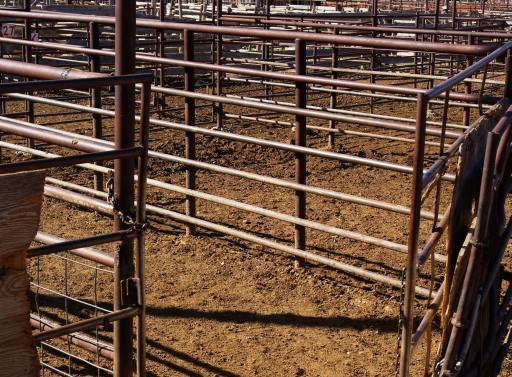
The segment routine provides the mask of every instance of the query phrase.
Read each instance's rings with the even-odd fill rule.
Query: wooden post
[[[40,365],[31,332],[30,324],[29,279],[26,270],[26,251],[35,237],[38,227],[44,186],[45,172],[41,171],[0,175],[0,239],[2,240],[0,248],[0,366],[0,376],[19,377],[34,377],[39,376]]]

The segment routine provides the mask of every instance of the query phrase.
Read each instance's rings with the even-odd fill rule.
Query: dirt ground
[[[200,228],[195,236],[185,236],[183,225],[152,214],[146,240],[146,273],[148,374],[152,376],[391,376],[395,374],[400,291],[310,263],[296,269],[293,258],[276,251]],[[342,192],[409,206],[410,179],[408,175],[324,159],[308,157],[308,184]],[[308,194],[308,219],[405,244],[407,233],[407,216]],[[285,179],[294,179],[294,157],[292,153],[219,139],[197,136],[197,160]],[[110,273],[84,267],[57,257],[47,257],[31,261],[34,281],[88,302],[110,307],[112,300],[112,279]],[[399,278],[406,259],[404,254],[316,231],[307,231],[308,250],[394,277]],[[294,193],[290,190],[219,174],[199,171],[197,181],[198,190],[293,215]],[[72,238],[108,231],[112,225],[111,218],[52,199],[46,199],[40,229],[63,237]],[[293,225],[207,202],[198,199],[198,217],[230,226],[293,246]],[[347,154],[410,165],[412,161],[413,144],[343,135],[338,137],[336,150]],[[256,122],[230,120],[225,123],[233,132],[289,143],[291,135],[289,128],[272,126]],[[183,156],[184,134],[155,127],[151,134],[151,149]],[[184,167],[175,164],[151,160],[149,177],[177,184],[184,184]],[[184,212],[184,197],[150,188],[148,203]],[[48,291],[34,289],[39,297],[41,315],[54,319],[65,301]],[[92,186],[92,174],[73,169],[52,172],[52,176]],[[378,105],[380,114],[414,117],[414,104]],[[94,309],[68,302],[69,319],[84,318],[94,314]],[[328,139],[323,132],[308,135],[308,146],[324,148]],[[422,375],[424,348],[423,341],[416,354],[413,370],[415,376]],[[103,375],[97,371],[73,363],[73,373],[79,375]],[[60,128],[89,133],[91,128],[78,121]],[[66,371],[68,360],[55,358],[48,353],[45,358]],[[501,376],[512,376],[512,359],[508,355]],[[436,147],[427,147],[427,161],[433,162],[438,152]],[[376,132],[371,128],[340,124],[340,128]],[[422,239],[428,236],[432,223],[426,220],[422,226]],[[419,318],[426,305],[426,300],[418,300],[415,308]],[[447,203],[451,183],[443,185],[443,207]],[[379,133],[412,138],[411,134],[383,130]],[[199,112],[198,122],[208,121],[209,108]],[[175,112],[164,119],[179,120],[181,113]],[[248,113],[249,109],[229,108],[225,111]],[[451,120],[460,120],[460,110],[450,114]],[[420,277],[421,286],[428,287],[427,275]],[[250,96],[259,93],[253,88],[243,88]],[[47,106],[36,105],[37,111],[51,111]],[[25,157],[7,152],[5,156],[12,159]],[[168,97],[169,104],[176,106],[180,102]],[[326,126],[326,122],[311,120],[312,124]],[[437,320],[433,339],[439,339]],[[329,100],[323,96],[315,102],[324,103]],[[437,277],[442,271],[442,266],[437,265]],[[340,96],[340,105],[349,100]],[[111,128],[106,121],[107,137]],[[108,337],[108,331],[97,335]]]

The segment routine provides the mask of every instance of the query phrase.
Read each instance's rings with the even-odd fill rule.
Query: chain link
[[[62,80],[66,80],[68,77],[70,73],[71,69],[72,68],[66,67],[68,68],[64,68],[60,75]]]
[[[112,205],[114,214],[118,216],[124,224],[130,225],[134,230],[141,231],[145,231],[148,226],[147,222],[142,223],[138,223],[135,219],[133,215],[122,212],[119,207],[119,203],[117,198],[114,193],[114,177],[111,171],[109,177],[106,183],[107,197],[107,202]]]
[[[399,306],[399,315],[397,335],[397,344],[396,349],[397,349],[395,365],[395,375],[397,376],[399,375],[400,357],[401,349],[402,331],[402,327],[404,320],[404,311],[403,309],[404,305],[405,292],[405,282],[406,268],[403,268],[401,275],[401,286]]]

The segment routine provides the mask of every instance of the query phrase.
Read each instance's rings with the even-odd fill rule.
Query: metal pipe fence
[[[40,231],[36,240],[45,245],[29,250],[29,255],[37,260],[36,274],[41,275],[40,259],[56,257],[43,255],[69,250],[64,260],[66,271],[79,257],[106,266],[91,268],[94,274],[108,271],[116,286],[113,311],[77,298],[67,292],[47,291],[65,299],[66,326],[59,328],[38,311],[32,322],[43,332],[39,337],[46,348],[76,361],[91,364],[101,373],[111,370],[118,375],[132,375],[132,316],[137,316],[137,375],[144,376],[144,295],[133,310],[126,292],[143,292],[143,233],[118,212],[133,212],[132,207],[147,209],[147,213],[181,223],[192,237],[201,227],[285,253],[298,259],[327,266],[355,276],[403,290],[404,298],[401,338],[400,376],[407,376],[417,342],[429,327],[442,298],[442,288],[431,275],[431,289],[417,272],[429,260],[444,265],[447,256],[434,251],[447,227],[450,209],[441,199],[442,190],[450,190],[457,177],[453,162],[472,128],[475,115],[495,109],[497,103],[511,94],[510,58],[503,64],[512,42],[498,43],[510,34],[484,31],[473,31],[318,23],[306,19],[224,16],[220,0],[212,23],[187,23],[133,18],[115,21],[113,17],[91,17],[68,14],[0,10],[1,17],[58,29],[65,22],[77,23],[72,31],[84,36],[78,44],[0,37],[1,46],[20,46],[25,52],[24,61],[14,51],[9,59],[0,59],[1,133],[89,152],[84,155],[63,157],[61,150],[43,150],[33,143],[23,146],[3,135],[0,147],[43,158],[29,162],[12,162],[6,170],[50,168],[64,160],[95,175],[92,187],[56,177],[48,177],[45,192],[48,197],[63,200],[116,218],[115,232],[71,241]],[[409,205],[308,183],[308,176],[315,172],[314,159],[321,159],[398,174],[396,180],[411,180]],[[320,196],[409,219],[408,238],[399,241],[307,218],[310,196]],[[329,257],[317,251],[308,235],[311,230],[326,233],[404,255],[405,279],[349,264],[338,255],[351,252],[342,250]],[[290,156],[289,174],[283,178],[202,159],[203,139],[242,144],[263,154],[273,150]],[[276,190],[286,190],[293,203],[292,214],[207,191],[200,185],[207,172],[265,184]],[[294,237],[283,242],[276,242],[270,233],[263,235],[228,224],[197,210],[202,203],[210,203],[291,225]],[[361,157],[336,149],[347,137],[408,144],[412,163],[399,163],[383,157]],[[183,167],[181,185],[147,176],[146,159],[151,163]],[[289,128],[291,143],[244,134],[243,126],[255,131],[261,126]],[[172,198],[185,198],[182,209],[145,201],[145,185]],[[75,324],[68,323],[68,302],[89,305],[98,315]],[[147,142],[152,134],[167,138],[183,137],[183,151],[166,152]],[[102,345],[101,331],[83,338],[77,331],[94,328],[114,320],[114,347]],[[57,64],[51,54],[63,53],[61,63],[83,62],[91,78],[81,79],[85,72],[67,68],[33,66],[29,61]],[[42,125],[42,120],[55,114],[69,117],[61,122],[90,129],[90,136],[64,130],[56,122]],[[415,333],[413,304],[417,295],[431,302]],[[16,119],[7,110],[13,100],[28,103],[24,120]],[[117,252],[123,261],[93,247],[106,242],[122,242]],[[380,113],[387,102],[407,108],[410,115]],[[71,89],[83,98],[50,98],[48,91]],[[88,361],[71,349],[71,344],[94,352],[98,360]],[[39,78],[62,80],[9,82],[14,76],[25,77],[35,72]],[[141,147],[134,147],[134,121],[141,121]],[[140,165],[121,164],[119,150],[124,150],[123,158],[138,156]],[[327,148],[322,148],[309,132],[323,131]],[[107,77],[119,56],[128,56],[126,65],[115,65],[115,77]],[[47,336],[59,337],[67,343],[67,349],[46,341]],[[47,288],[40,279],[33,285],[38,295]],[[136,225],[145,222],[144,212],[137,211]],[[397,33],[414,34],[409,40],[395,38]],[[117,156],[116,166],[99,163]],[[133,41],[130,45],[118,50],[122,39]],[[135,70],[154,72],[154,76],[135,74]],[[105,191],[104,182],[113,183],[114,191]],[[141,102],[141,115],[135,115],[137,99]],[[345,105],[363,107],[359,112],[346,109]],[[151,39],[135,43],[136,34]],[[137,266],[133,271],[134,236]],[[138,188],[137,199],[130,190],[135,184]],[[437,157],[427,164],[426,153]],[[48,113],[38,111],[43,105],[51,109]],[[431,113],[440,110],[441,114],[433,120]],[[114,362],[99,363],[99,356]],[[369,32],[386,38],[367,37]],[[48,370],[56,368],[43,360]],[[116,50],[110,50],[114,36]],[[114,101],[111,86],[116,86]]]
[[[100,375],[112,373],[120,375],[116,363],[132,363],[132,334],[123,334],[130,339],[127,352],[122,352],[115,344],[107,362],[101,361],[105,355],[103,349],[111,347],[103,342],[100,329],[110,323],[114,323],[113,339],[122,329],[116,328],[116,324],[131,322],[138,317],[141,324],[144,310],[143,291],[144,278],[143,263],[144,242],[143,237],[145,217],[145,187],[147,144],[147,110],[149,106],[149,93],[146,89],[152,80],[152,74],[129,75],[98,78],[88,73],[75,73],[79,78],[64,80],[54,80],[60,77],[59,72],[49,74],[50,70],[40,66],[28,65],[31,69],[25,72],[26,76],[48,80],[5,84],[0,84],[2,93],[31,92],[41,90],[51,91],[67,88],[92,88],[133,85],[138,82],[143,85],[142,108],[140,127],[139,147],[135,143],[105,147],[92,141],[87,143],[78,143],[70,137],[28,127],[12,127],[6,119],[4,132],[36,140],[86,153],[76,155],[58,156],[0,164],[0,174],[44,169],[51,170],[111,160],[122,166],[122,161],[138,160],[138,167],[128,171],[131,177],[136,173],[141,179],[137,186],[136,200],[137,204],[133,212],[126,212],[116,199],[113,214],[123,223],[131,219],[132,223],[124,229],[117,228],[111,233],[97,235],[75,240],[68,240],[43,232],[38,233],[35,241],[46,245],[32,248],[28,251],[28,258],[33,259],[30,265],[34,280],[32,284],[35,313],[32,318],[32,325],[37,331],[35,338],[39,345],[40,358],[43,368],[59,374],[69,375],[76,364],[92,368]],[[108,309],[98,302],[98,283],[100,274],[107,274],[113,287],[132,286],[132,292],[123,291],[123,304],[121,308]],[[122,271],[123,267],[113,261],[119,259],[120,248],[113,255],[91,248],[98,245],[129,242],[133,249],[132,240],[137,241],[136,268]],[[94,300],[82,299],[71,293],[68,283],[72,281],[71,271],[78,266],[83,271],[90,271],[94,277]],[[52,288],[44,280],[43,268],[52,260],[59,259],[64,263],[65,286]],[[139,369],[144,370],[144,357],[141,350],[144,345],[144,328],[139,325],[136,330],[138,341],[136,347],[138,352],[137,363]],[[47,321],[46,316],[56,316],[52,309],[52,299],[63,299],[64,306],[61,312],[57,312],[58,322]],[[49,354],[65,355],[68,360],[66,367],[53,365],[48,359]],[[91,318],[84,318],[73,310],[74,305],[85,306],[94,312]],[[82,356],[74,350],[74,346],[89,349],[93,356]],[[128,194],[122,189],[116,192],[115,197],[121,199]],[[96,333],[95,337],[81,335],[83,331]],[[125,126],[117,132],[122,134],[130,130]],[[113,170],[115,175],[121,174],[117,165]],[[113,300],[121,298],[114,294]],[[134,263],[133,256],[130,263]]]

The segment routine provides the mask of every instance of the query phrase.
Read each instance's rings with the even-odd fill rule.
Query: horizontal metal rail
[[[65,240],[61,242],[52,243],[45,246],[33,247],[27,250],[27,257],[30,258],[66,251],[104,244],[107,243],[122,241],[135,238],[140,235],[140,230],[131,229],[129,230],[124,230],[85,238],[77,240]],[[109,257],[107,254],[105,257]]]
[[[117,159],[135,157],[140,157],[144,152],[141,147],[136,147],[124,149],[114,150],[103,152],[91,153],[73,156],[67,156],[37,160],[14,162],[4,164],[0,164],[0,174],[13,173],[23,171],[31,171],[43,169],[49,169],[59,167],[65,167],[83,163],[94,162],[98,162]],[[2,129],[1,124],[0,120],[0,129]]]
[[[315,113],[311,117],[329,120],[335,120],[341,122],[358,124],[366,126],[409,132],[413,134],[416,128],[412,125],[399,122],[373,119],[369,115],[360,117],[352,115],[341,115],[343,113],[337,109],[332,109],[311,105],[307,105],[304,111],[310,111]],[[265,107],[256,107],[251,104],[258,103],[281,107],[280,112],[285,114],[287,109],[291,109],[291,112],[294,112],[293,104],[289,102],[277,101],[248,96],[242,96],[227,94],[226,98],[239,100],[236,106],[242,106],[240,101],[250,101],[250,104],[246,103],[245,107],[257,108],[265,110],[271,110]],[[428,136],[440,136],[442,132],[440,129],[429,127],[425,129]],[[452,131],[446,131],[445,136],[452,138],[457,138],[463,133]],[[166,89],[155,88],[155,92],[165,92]],[[228,101],[219,100],[214,102],[233,104]],[[362,92],[358,95],[364,95]],[[368,104],[359,104],[363,106]],[[460,106],[466,106],[462,104]]]
[[[135,317],[140,312],[140,308],[136,307],[129,307],[106,314],[97,316],[96,317],[65,325],[57,327],[34,334],[33,337],[36,342],[40,342],[65,335],[68,335],[78,331],[87,330],[102,325],[104,326],[108,324],[123,319]]]
[[[44,91],[68,89],[77,89],[107,87],[117,85],[124,85],[145,82],[151,82],[153,78],[152,74],[137,74],[118,76],[108,76],[103,74],[91,72],[70,70],[66,71],[58,68],[15,61],[0,58],[0,72],[7,74],[12,74],[43,79],[47,79],[44,81],[36,81],[0,83],[0,94],[7,93],[38,91]],[[53,77],[59,74],[64,77],[69,76],[69,79],[61,80],[54,80]],[[36,67],[43,67],[40,72]]]
[[[371,119],[360,117],[349,116],[321,111],[274,104],[266,100],[256,99],[250,100],[252,97],[235,97],[228,95],[227,97],[187,91],[176,89],[155,87],[152,89],[156,92],[188,98],[238,106],[278,112],[279,113],[309,117],[327,120],[333,120],[343,122],[348,122],[368,126],[372,126],[385,128],[402,131],[411,131],[413,126],[387,121],[376,121]],[[441,130],[427,128],[427,135],[432,136],[441,136]],[[452,137],[459,137],[461,133],[451,132],[445,132]],[[287,148],[301,148],[289,144]],[[174,128],[176,124],[171,122],[167,122],[170,126],[172,123]],[[197,131],[198,133],[207,132],[207,130]],[[225,134],[221,137],[227,138]],[[302,152],[308,154],[307,152]]]
[[[429,90],[425,93],[429,101],[450,89],[457,84],[461,82],[466,78],[472,75],[482,69],[488,64],[497,58],[505,54],[512,46],[512,42],[507,42],[502,45],[496,49],[467,68],[451,77],[445,81]]]
[[[153,213],[170,218],[176,221],[188,224],[193,224],[208,229],[232,236],[293,255],[310,261],[328,266],[350,274],[374,281],[381,282],[396,288],[401,288],[401,280],[393,278],[326,257],[279,243],[242,231],[204,220],[152,205],[148,204],[146,208],[148,212]],[[94,199],[87,196],[62,189],[52,188],[52,196],[84,207],[93,209],[106,214],[112,214],[112,206],[101,200]],[[416,287],[416,293],[421,297],[428,297],[429,290],[421,287]]]
[[[386,93],[390,93],[410,95],[416,95],[422,93],[427,93],[426,89],[411,88],[387,85],[357,82],[345,80],[330,79],[312,76],[298,75],[287,73],[257,70],[240,67],[232,67],[224,65],[220,65],[153,56],[146,54],[136,54],[136,59],[142,61],[186,67],[219,72],[253,76],[283,81],[304,82],[311,84],[351,88],[361,90],[369,90]],[[50,47],[59,50],[68,51],[90,55],[108,56],[115,57],[115,52],[111,50],[103,50],[62,44],[32,41],[0,37],[0,42],[6,42],[36,47]],[[496,98],[487,96],[479,97],[475,95],[450,92],[450,98],[456,100],[471,101],[475,102],[480,101],[485,104],[495,104]],[[8,64],[12,60],[7,60],[5,64],[0,64],[0,70],[5,69],[4,65]],[[76,75],[84,71],[71,71]],[[28,63],[15,62],[13,63],[29,65]],[[11,67],[10,71],[19,72]],[[94,73],[96,77],[103,74]],[[257,61],[261,64],[266,62]],[[358,93],[351,93],[355,95]]]
[[[109,360],[113,360],[114,356],[112,345],[100,342],[83,334],[74,333],[63,336],[66,340],[69,339],[70,343],[88,351],[98,354],[102,357],[104,357]],[[49,331],[58,328],[59,324],[31,313],[30,318],[31,327],[40,331]]]
[[[439,43],[402,40],[394,40],[337,35],[332,35],[303,32],[267,30],[250,28],[220,26],[172,22],[143,19],[136,19],[136,26],[164,30],[174,30],[179,31],[188,30],[199,33],[243,36],[274,40],[289,40],[302,39],[309,42],[314,42],[352,45],[388,49],[456,54],[483,56],[494,50],[494,46],[470,45],[458,45]],[[49,13],[0,10],[0,16],[23,19],[32,19],[60,21],[70,21],[88,23],[92,20],[87,16],[65,13]],[[114,17],[100,16],[95,16],[94,21],[99,24],[106,24],[111,25],[115,23]]]
[[[388,162],[359,157],[339,153],[320,150],[314,148],[304,147],[273,141],[221,131],[186,125],[172,122],[153,119],[149,123],[166,127],[177,130],[192,132],[199,134],[222,138],[234,141],[241,142],[293,152],[303,153],[307,155],[374,167],[408,174],[412,173],[412,167]],[[107,141],[54,129],[44,126],[36,126],[40,131],[47,131],[63,137],[67,140],[73,140],[73,145],[78,145],[90,142],[97,144],[102,145],[106,148],[112,148],[112,143]],[[35,125],[17,120],[10,120],[14,123],[31,127],[36,129]],[[150,157],[164,157],[167,155],[151,151],[149,153]],[[454,181],[455,177],[450,174],[446,174],[441,178],[448,181]],[[113,111],[101,110],[101,113],[108,115],[113,114]],[[0,130],[2,130],[2,117],[0,117]]]
[[[343,201],[389,211],[405,215],[409,215],[411,211],[407,207],[372,199],[339,192],[313,186],[300,184],[290,181],[243,171],[208,163],[153,151],[149,151],[149,156],[180,164],[214,172],[252,180],[277,186],[293,190],[301,191]],[[0,147],[4,147],[24,152],[43,157],[56,157],[58,155],[19,145],[6,142],[0,141]],[[81,186],[48,177],[46,178],[50,183],[95,195],[98,191]],[[107,174],[111,171],[108,168],[92,164],[80,164],[79,167]],[[421,217],[431,220],[434,219],[434,213],[427,211],[421,211]],[[147,185],[151,186],[160,182],[150,178]]]
[[[66,249],[66,251],[72,254],[97,263],[113,268],[114,266],[114,257],[106,253],[90,247],[82,247],[78,248]],[[38,231],[35,238],[35,241],[44,244],[48,245],[64,243],[70,241],[44,232]],[[30,259],[33,255],[33,253],[30,248],[26,256]]]
[[[442,157],[436,160],[428,170],[424,173],[422,181],[422,188],[425,188],[442,170],[447,164],[450,159],[455,156],[459,148],[462,144],[466,138],[466,135],[470,133],[478,123],[478,121],[472,124],[467,130],[454,141],[452,143]],[[501,118],[498,124],[508,124],[512,121],[507,114],[509,114],[512,110],[512,104],[504,114]]]
[[[396,288],[401,288],[401,280],[393,278],[345,263],[285,245],[260,237],[224,226],[176,212],[148,205],[148,210],[170,218],[183,223],[191,223],[198,226],[225,234],[290,254],[308,261],[328,266],[346,273],[374,281],[386,284]],[[428,297],[428,289],[420,287],[416,287],[416,294],[421,297]]]
[[[303,21],[293,21],[273,16],[272,19],[259,18],[255,17],[236,17],[231,15],[227,16],[222,16],[219,20],[241,23],[254,23],[264,25],[269,25],[305,27],[311,27],[315,29],[327,29],[332,30],[334,29],[356,31],[364,31],[373,32],[377,34],[402,33],[413,34],[420,34],[442,36],[459,36],[466,37],[470,36],[481,37],[510,39],[512,34],[505,32],[493,32],[465,31],[445,29],[411,28],[382,25],[376,26],[355,25],[353,24],[348,25],[344,24],[331,22],[327,23],[323,23]],[[387,16],[379,15],[379,17],[395,17],[393,16]],[[416,14],[409,17],[415,18]]]
[[[45,97],[16,93],[7,93],[3,96],[19,99],[24,99],[40,103],[58,106],[64,108],[78,110],[78,112],[85,112],[93,114],[97,114],[107,116],[113,116],[114,112],[104,109],[100,109],[93,107],[72,103]],[[323,110],[332,112],[378,119],[390,120],[408,123],[415,123],[415,119],[409,118],[398,117],[380,114],[345,110],[337,108],[326,108],[318,106],[308,105],[308,108],[319,110]],[[446,123],[447,127],[464,130],[468,128],[460,124]],[[427,121],[426,123],[430,125],[441,126],[443,123],[436,121]],[[293,105],[291,103],[283,102],[276,102],[279,104]],[[35,117],[43,117],[47,114],[39,114]],[[283,124],[289,124],[291,122],[284,122]],[[150,119],[151,124],[155,119]],[[157,88],[159,86],[153,86],[153,88]],[[461,106],[465,106],[464,104],[460,104]],[[240,117],[244,115],[236,115]],[[172,109],[167,110],[171,111]]]
[[[234,67],[207,63],[160,57],[140,53],[136,55],[136,59],[140,61],[172,65],[177,66],[218,72],[247,75],[285,81],[304,82],[312,84],[335,86],[364,90],[374,90],[380,92],[414,95],[425,92],[425,90],[421,89],[397,87],[390,85],[373,84],[342,80],[333,80],[320,77],[298,75],[287,73],[266,71],[262,71],[240,67]],[[115,53],[113,50],[95,49],[78,46],[63,44],[15,39],[13,38],[0,37],[0,42],[11,43],[27,46],[51,48],[58,50],[78,53],[90,55],[115,57]],[[4,66],[0,64],[0,72]],[[95,74],[96,76],[105,74]]]
[[[404,142],[414,144],[415,140],[413,139],[395,136],[386,135],[355,131],[346,129],[332,128],[311,125],[307,123],[306,128],[329,133],[333,133],[341,135],[357,136],[370,138]],[[267,123],[276,125],[285,126],[290,128],[296,126],[292,122],[270,119],[258,116],[247,116],[224,112],[223,116],[227,118],[246,120],[257,122]],[[432,146],[439,146],[439,143],[426,141],[425,144]]]

